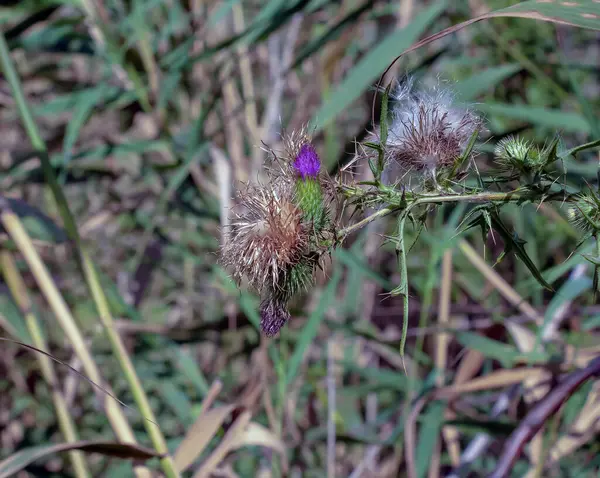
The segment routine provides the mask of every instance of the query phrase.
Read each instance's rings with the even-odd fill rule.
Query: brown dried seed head
[[[250,187],[240,195],[245,211],[236,215],[227,232],[226,241],[221,250],[221,263],[231,270],[233,277],[239,284],[245,277],[251,286],[260,291],[266,288],[277,289],[281,283],[281,279],[293,264],[297,262],[306,250],[308,241],[306,232],[302,222],[302,214],[292,201],[291,195],[285,188],[279,191],[263,187]]]

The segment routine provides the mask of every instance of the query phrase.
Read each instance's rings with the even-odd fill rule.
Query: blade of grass
[[[50,162],[45,143],[38,130],[25,98],[21,84],[13,64],[4,36],[0,32],[0,63],[10,85],[19,112],[32,145],[39,153],[45,175],[63,220],[65,229],[77,248],[81,268],[114,353],[120,365],[141,413],[149,420],[144,420],[147,431],[158,453],[165,456],[161,459],[162,468],[168,478],[175,478],[179,476],[168,453],[166,442],[159,427],[155,425],[156,421],[148,400],[123,343],[116,330],[107,299],[102,288],[94,265],[81,243],[76,224],[65,196],[57,180]],[[2,218],[6,228],[7,223],[18,233],[21,243],[21,252],[29,255],[30,268],[35,263],[39,275],[38,279],[44,279],[48,301],[51,297],[63,321],[75,340],[71,342],[85,357],[88,365],[98,380],[100,375],[94,362],[86,347],[81,334],[65,303],[36,252],[30,240],[16,216],[9,212],[4,212]],[[135,444],[135,439],[127,422],[119,407],[112,411],[114,423]],[[114,407],[114,402],[108,399],[107,406]],[[92,376],[88,374],[92,380],[97,381]]]
[[[156,452],[138,445],[112,442],[96,441],[82,441],[74,443],[36,446],[22,450],[14,454],[0,463],[0,478],[8,478],[15,475],[37,459],[44,457],[50,454],[77,449],[87,452],[104,454],[108,456],[140,460],[146,460],[157,456]]]
[[[360,60],[331,94],[327,100],[314,115],[311,123],[315,126],[317,131],[328,125],[331,121],[357,98],[384,69],[398,49],[406,48],[419,37],[434,20],[443,12],[447,5],[447,1],[438,1],[424,11],[417,15],[408,26],[389,35],[373,48]]]
[[[48,347],[44,338],[40,324],[32,309],[32,304],[25,284],[13,257],[9,251],[0,251],[0,263],[5,281],[25,320],[33,345],[42,350],[48,351]],[[71,417],[68,406],[58,384],[54,367],[48,357],[41,355],[37,355],[41,370],[51,392],[52,398],[57,415],[58,425],[67,443],[74,443],[78,441],[78,437],[73,418]],[[69,451],[69,456],[76,478],[83,478],[92,477],[82,454],[77,451]]]
[[[286,386],[291,385],[295,378],[308,348],[313,342],[317,334],[320,325],[327,309],[334,300],[337,288],[341,278],[341,272],[338,267],[334,271],[332,276],[321,296],[317,306],[310,316],[299,337],[294,350],[287,365],[287,371],[285,377]]]
[[[97,385],[106,387],[103,381],[99,370],[88,349],[84,338],[73,316],[30,239],[17,216],[5,208],[0,201],[0,219],[6,230],[17,246],[25,259],[38,285],[42,292],[74,351],[80,360],[88,378]],[[109,420],[119,439],[124,443],[136,444],[133,432],[122,411],[114,400],[103,399],[102,403]],[[145,477],[150,476],[148,470],[137,469],[135,474],[139,477]]]

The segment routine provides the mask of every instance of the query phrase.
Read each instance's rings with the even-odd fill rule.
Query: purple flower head
[[[293,164],[294,167],[303,179],[317,177],[321,165],[319,157],[314,147],[310,144],[307,143],[302,145]]]

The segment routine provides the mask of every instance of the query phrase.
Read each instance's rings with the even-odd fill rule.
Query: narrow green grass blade
[[[486,68],[486,69],[456,83],[453,87],[459,99],[465,101],[473,100],[479,96],[513,75],[522,69],[521,65],[515,64],[504,65]]]
[[[301,364],[307,350],[317,335],[318,329],[324,317],[326,310],[334,302],[337,287],[341,279],[341,270],[337,266],[330,280],[322,294],[316,308],[310,316],[300,334],[293,353],[287,365],[286,378],[286,388],[291,384],[296,377]]]
[[[73,443],[49,445],[44,445],[23,449],[0,462],[0,478],[6,478],[13,476],[38,459],[60,452],[71,450],[80,450],[86,452],[103,454],[104,455],[128,459],[146,460],[159,455],[153,450],[136,445],[113,442],[95,441],[82,441]]]
[[[373,0],[369,0],[350,12],[343,18],[326,31],[313,40],[307,43],[300,51],[290,69],[292,70],[299,66],[307,59],[315,53],[321,50],[328,43],[338,38],[345,29],[348,28],[356,22],[363,13],[373,7]]]
[[[596,0],[584,0],[569,2],[565,1],[529,0],[520,3],[495,12],[491,13],[490,17],[499,16],[513,16],[538,20],[550,21],[560,23],[597,30],[600,30],[600,3]]]
[[[429,407],[427,411],[422,418],[422,425],[420,429],[416,454],[416,461],[417,477],[421,478],[425,477],[429,468],[436,444],[440,437],[440,431],[444,421],[443,417],[446,406],[440,402],[434,402]]]
[[[329,96],[327,100],[319,109],[312,119],[312,124],[318,131],[329,123],[363,93],[370,85],[385,69],[399,52],[407,48],[420,36],[445,9],[448,1],[438,1],[424,11],[418,14],[404,29],[394,32],[386,37],[358,62],[345,78]]]
[[[586,119],[581,115],[576,113],[549,109],[541,107],[525,105],[514,105],[494,103],[476,104],[477,109],[489,115],[494,115],[531,123],[532,125],[545,127],[553,129],[559,129],[571,133],[591,133],[590,127]]]
[[[0,294],[0,329],[9,334],[20,341],[28,344],[32,342],[23,316],[20,312],[12,297],[7,294]]]
[[[548,358],[544,353],[540,352],[531,353],[526,357],[513,346],[485,337],[476,333],[464,331],[458,331],[455,335],[458,342],[467,348],[479,351],[487,357],[500,361],[505,368],[510,368],[518,361],[526,358],[532,361],[542,361]]]
[[[100,87],[93,90],[92,94],[82,95],[73,110],[72,116],[67,126],[63,144],[63,166],[68,165],[72,158],[74,147],[80,132],[85,123],[94,111],[97,105],[102,102],[106,94],[104,85],[100,85]],[[64,171],[61,179],[64,179]]]

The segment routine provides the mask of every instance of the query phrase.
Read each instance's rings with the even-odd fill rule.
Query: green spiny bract
[[[591,190],[586,193],[582,193],[578,198],[574,205],[569,208],[568,213],[569,219],[574,226],[588,233],[596,233],[600,232],[600,197],[593,191]]]
[[[524,175],[537,174],[542,173],[546,167],[557,159],[556,150],[558,139],[556,139],[547,147],[541,148],[521,138],[513,136],[510,136],[498,142],[495,149],[495,154],[496,162],[505,169],[509,169]]]
[[[309,178],[305,180],[299,178],[296,183],[296,197],[297,203],[303,213],[303,220],[310,224],[317,232],[321,231],[325,224],[326,216],[324,201],[324,197],[321,185],[317,179]]]

